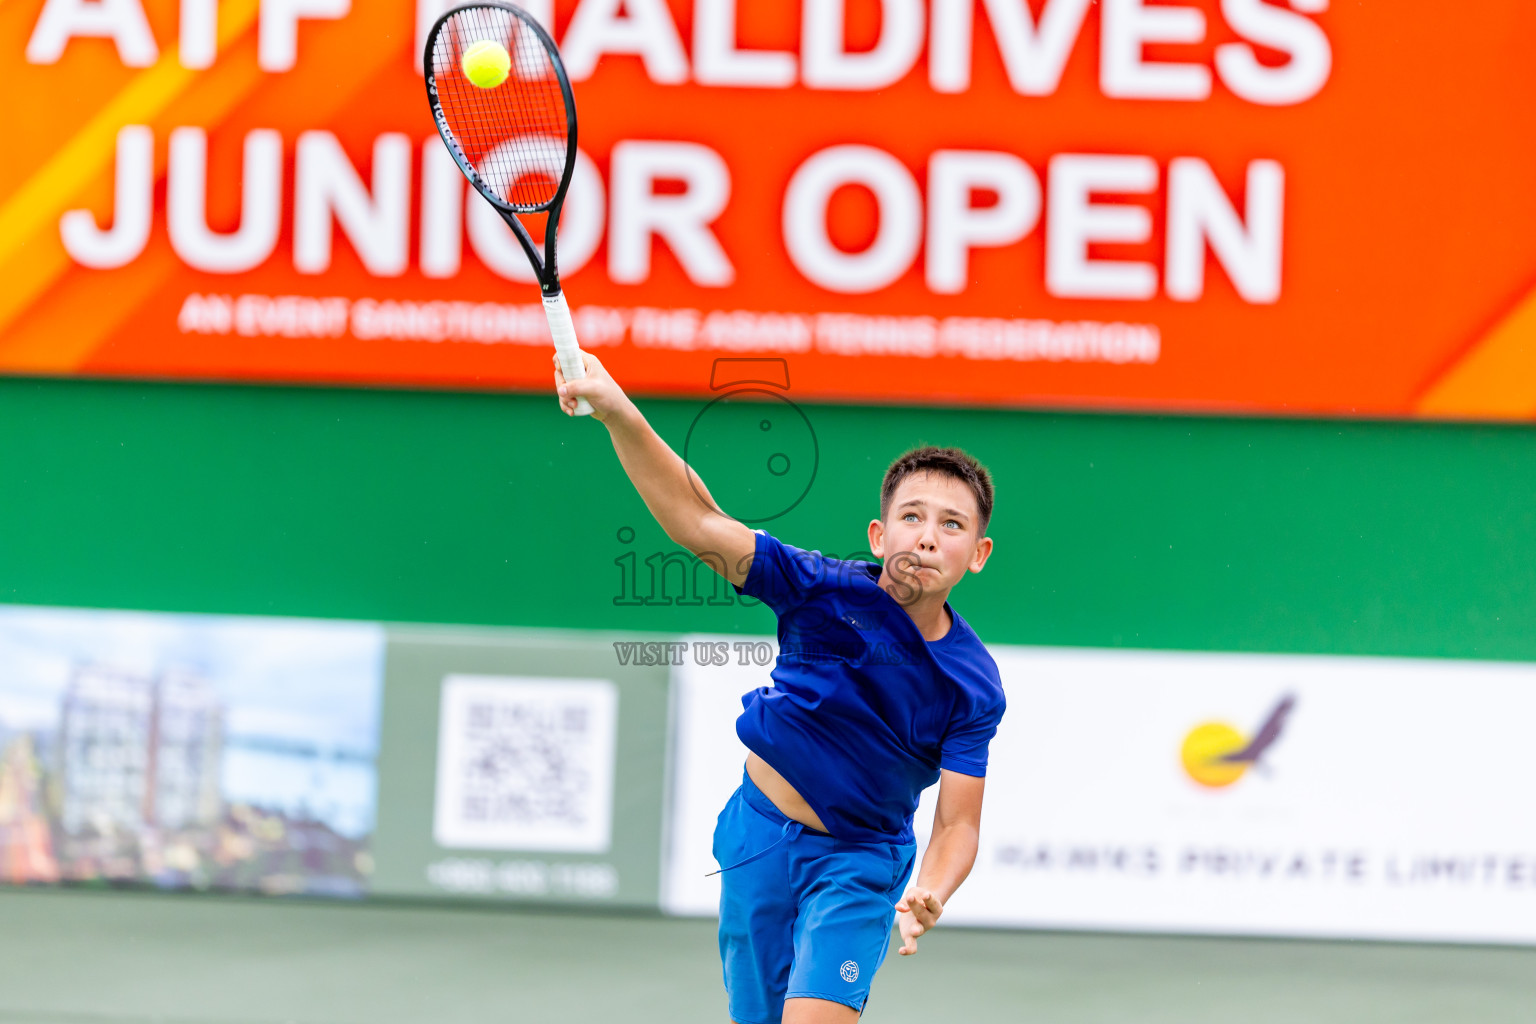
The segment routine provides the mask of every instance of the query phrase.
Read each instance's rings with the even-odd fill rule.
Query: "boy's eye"
[[[951,524],[957,527],[961,525],[956,521],[952,519],[946,521],[946,524]]]
[[[910,518],[915,519],[917,514],[913,512],[909,512],[904,514],[903,518],[906,519]]]

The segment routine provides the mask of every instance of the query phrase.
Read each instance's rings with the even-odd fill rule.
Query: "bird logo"
[[[1181,750],[1181,760],[1186,773],[1201,786],[1214,789],[1224,788],[1238,781],[1252,767],[1263,767],[1262,759],[1280,738],[1288,718],[1296,704],[1295,694],[1286,694],[1280,699],[1251,738],[1246,737],[1235,727],[1225,722],[1215,721],[1199,724],[1185,737]]]

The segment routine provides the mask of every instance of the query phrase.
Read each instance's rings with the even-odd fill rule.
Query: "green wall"
[[[563,418],[549,396],[435,393],[7,379],[0,387],[0,600],[15,603],[429,622],[672,631],[771,632],[771,613],[741,604],[620,606],[620,557],[671,548],[625,479],[600,424]],[[998,487],[993,561],[956,591],[953,602],[989,642],[1102,646],[1536,659],[1536,431],[1515,427],[1086,415],[993,411],[807,406],[820,467],[806,500],[765,527],[790,543],[845,555],[862,547],[884,465],[916,442],[962,445],[992,467]],[[660,433],[679,448],[703,402],[641,400]],[[715,458],[708,482],[717,495],[752,491],[747,469]]]

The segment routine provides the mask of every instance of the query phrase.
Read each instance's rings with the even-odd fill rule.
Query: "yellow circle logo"
[[[1243,776],[1250,763],[1243,760],[1226,760],[1232,755],[1244,750],[1248,743],[1247,738],[1232,725],[1222,722],[1207,722],[1196,727],[1186,736],[1181,749],[1181,758],[1184,769],[1193,780],[1206,787],[1219,788],[1231,785]]]

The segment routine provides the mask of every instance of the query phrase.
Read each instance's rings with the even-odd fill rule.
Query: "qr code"
[[[442,683],[434,826],[434,840],[442,847],[457,849],[533,850],[593,853],[610,849],[618,691],[612,681],[517,677],[450,675]]]

